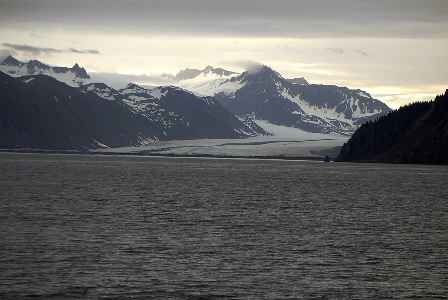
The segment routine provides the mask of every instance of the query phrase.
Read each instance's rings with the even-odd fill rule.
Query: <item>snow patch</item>
[[[363,91],[359,90],[358,92],[357,90],[357,94],[362,97],[371,98],[372,98],[371,95]]]
[[[245,85],[238,81],[231,81],[232,76],[221,76],[214,73],[202,73],[196,77],[192,79],[180,81],[178,85],[181,87],[191,91],[200,96],[213,96],[219,93],[223,93],[227,95],[231,95]]]
[[[167,90],[163,91],[162,90],[160,87],[158,88],[152,89],[149,93],[151,96],[155,98],[160,100],[162,97],[166,96],[167,92],[168,92]]]
[[[93,140],[93,143],[98,147],[105,149],[110,149],[110,147],[102,143],[97,140]]]
[[[309,139],[340,139],[344,140],[348,138],[342,135],[334,134],[330,134],[314,133],[305,131],[297,128],[273,124],[268,121],[264,120],[255,120],[256,124],[262,128],[267,132],[278,138],[286,138]]]
[[[26,85],[27,84],[34,80],[36,78],[29,78],[23,81]]]

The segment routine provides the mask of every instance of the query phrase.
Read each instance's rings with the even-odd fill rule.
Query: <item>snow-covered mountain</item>
[[[64,67],[50,66],[37,60],[31,60],[27,62],[22,62],[11,56],[9,56],[0,63],[0,71],[5,73],[13,77],[19,77],[29,75],[47,75],[52,77],[71,86],[76,87],[86,83],[89,81],[90,77],[86,70],[77,64],[70,68]]]
[[[354,132],[359,125],[368,120],[389,112],[390,108],[364,91],[335,86],[310,84],[302,80],[289,80],[284,78],[277,72],[266,66],[263,66],[254,70],[245,72],[239,75],[228,78],[221,78],[205,82],[201,85],[191,86],[190,89],[196,93],[216,97],[225,107],[238,116],[244,116],[248,114],[254,114],[256,119],[268,121],[274,124],[299,128],[310,132],[333,133],[348,135]]]
[[[192,93],[184,89],[173,86],[164,86],[153,88],[147,88],[131,83],[123,89],[117,90],[111,88],[104,84],[93,83],[80,87],[85,92],[90,92],[110,101],[118,101],[123,103],[132,109],[135,113],[145,117],[152,124],[160,127],[162,135],[158,138],[163,139],[217,138],[233,138],[253,136],[260,134],[266,134],[263,130],[253,124],[248,120],[240,120],[224,108],[221,104],[211,97],[199,97]]]
[[[211,76],[220,78],[223,77],[230,77],[238,74],[238,73],[231,71],[226,70],[222,68],[216,68],[212,66],[208,66],[201,70],[199,69],[193,69],[189,68],[179,71],[174,77],[177,82],[194,79],[202,75],[203,76]]]
[[[174,84],[181,87],[194,92],[199,95],[206,96],[213,96],[216,89],[219,86],[225,81],[235,76],[239,75],[238,73],[226,70],[222,68],[217,68],[210,66],[208,66],[202,70],[196,69],[186,69],[181,71],[175,75],[175,80]]]

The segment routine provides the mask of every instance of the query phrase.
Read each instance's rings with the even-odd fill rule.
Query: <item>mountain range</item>
[[[242,74],[220,76],[214,73],[201,72],[193,78],[181,81],[180,85],[200,95],[214,96],[225,107],[238,116],[244,116],[248,114],[254,114],[257,119],[265,120],[277,125],[293,127],[312,132],[349,135],[353,133],[361,123],[374,119],[391,111],[389,107],[366,92],[347,88],[330,85],[309,84],[304,78],[288,79],[283,78],[279,73],[266,66],[261,66],[255,70],[243,72]]]
[[[146,88],[133,83],[128,84],[125,88],[116,90],[101,83],[93,83],[79,87],[83,92],[92,93],[98,96],[111,101],[122,103],[129,107],[134,113],[144,117],[152,124],[159,127],[161,132],[157,137],[161,139],[183,139],[206,138],[234,138],[254,136],[258,134],[266,134],[263,129],[256,127],[247,127],[245,123],[223,108],[223,106],[212,97],[199,97],[192,93],[184,89],[174,86],[164,86],[153,88]]]
[[[26,118],[30,121],[29,128],[39,126],[36,121],[43,121],[51,110],[51,116],[63,123],[66,117],[70,122],[82,115],[86,116],[84,128],[91,126],[105,126],[114,121],[106,116],[108,109],[120,111],[122,118],[120,129],[126,131],[128,121],[132,123],[132,132],[123,133],[121,139],[104,138],[108,136],[112,136],[117,124],[110,126],[111,132],[102,131],[103,135],[85,136],[81,142],[58,142],[51,146],[70,148],[86,148],[98,145],[113,147],[125,145],[137,145],[150,141],[176,139],[217,138],[239,138],[270,134],[257,123],[258,119],[277,125],[292,127],[311,132],[346,135],[353,133],[362,123],[388,113],[390,109],[383,103],[373,98],[364,91],[335,86],[311,84],[304,78],[285,79],[277,72],[266,66],[261,66],[253,70],[239,73],[209,66],[203,69],[186,69],[170,77],[168,85],[154,87],[143,84],[130,83],[121,88],[115,88],[100,82],[94,82],[94,77],[76,63],[72,68],[50,66],[36,60],[22,62],[9,55],[0,65],[3,81],[9,83],[2,85],[0,92],[2,104],[7,103],[6,109],[2,113],[9,122],[2,122],[3,130],[8,123],[9,141],[0,143],[5,147],[17,146],[26,147],[45,146],[36,144],[35,139],[29,143],[15,141],[14,135],[30,138],[36,132],[32,131],[20,135],[12,120],[23,120],[21,126],[25,128]],[[91,109],[89,100],[94,103],[102,123],[96,124],[94,114],[84,114],[82,109]],[[31,115],[26,103],[39,107]],[[69,97],[79,99],[76,105],[68,101]],[[72,111],[75,116],[68,116],[68,111]],[[102,106],[109,107],[100,113]]]
[[[71,68],[65,67],[51,66],[43,63],[37,60],[31,60],[27,62],[22,62],[11,56],[7,56],[0,65],[0,71],[13,77],[17,77],[29,75],[47,75],[52,77],[71,86],[79,86],[88,82],[91,78],[87,71],[76,63]]]
[[[76,88],[45,74],[55,69],[60,72],[52,73],[67,78],[67,74],[78,78],[87,77],[82,73],[76,75],[71,68],[63,68],[44,66],[41,73],[35,69],[30,69],[34,75],[20,76],[19,72],[14,72],[15,78],[0,71],[0,147],[7,148],[74,149],[79,150],[102,147],[136,146],[161,140],[178,139],[223,138],[241,138],[263,134],[267,134],[263,129],[255,125],[248,119],[238,119],[212,97],[199,97],[189,91],[173,86],[168,86],[149,89],[132,83],[119,91],[102,83],[88,83]],[[30,63],[24,64],[14,62],[10,57],[1,66],[15,64],[20,72],[26,72]]]

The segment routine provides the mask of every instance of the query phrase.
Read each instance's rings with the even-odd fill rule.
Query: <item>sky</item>
[[[37,59],[53,65],[72,66],[76,61],[90,72],[113,74],[150,75],[176,72],[186,67],[201,68],[210,65],[241,71],[251,62],[266,64],[287,77],[304,77],[312,83],[332,84],[364,89],[394,108],[418,100],[427,100],[448,89],[448,0],[315,0],[311,1],[293,0],[129,0],[125,1],[107,0],[0,0],[0,56],[11,54],[22,60]]]

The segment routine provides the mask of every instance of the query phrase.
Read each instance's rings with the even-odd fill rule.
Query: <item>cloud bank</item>
[[[35,56],[39,56],[43,54],[75,53],[78,54],[100,54],[99,50],[91,49],[77,49],[73,48],[65,49],[50,48],[46,47],[40,47],[24,44],[2,43],[2,46],[7,48],[6,52],[7,51],[14,53],[23,53],[30,54]]]
[[[45,24],[49,26],[85,27],[117,32],[148,32],[165,34],[174,33],[238,36],[339,37],[361,36],[380,37],[423,37],[448,36],[447,26],[448,22],[448,0],[378,0],[372,1],[350,0],[280,0],[276,1],[268,0],[190,0],[186,1],[172,0],[130,0],[126,1],[116,0],[34,0],[0,0],[0,24]]]

